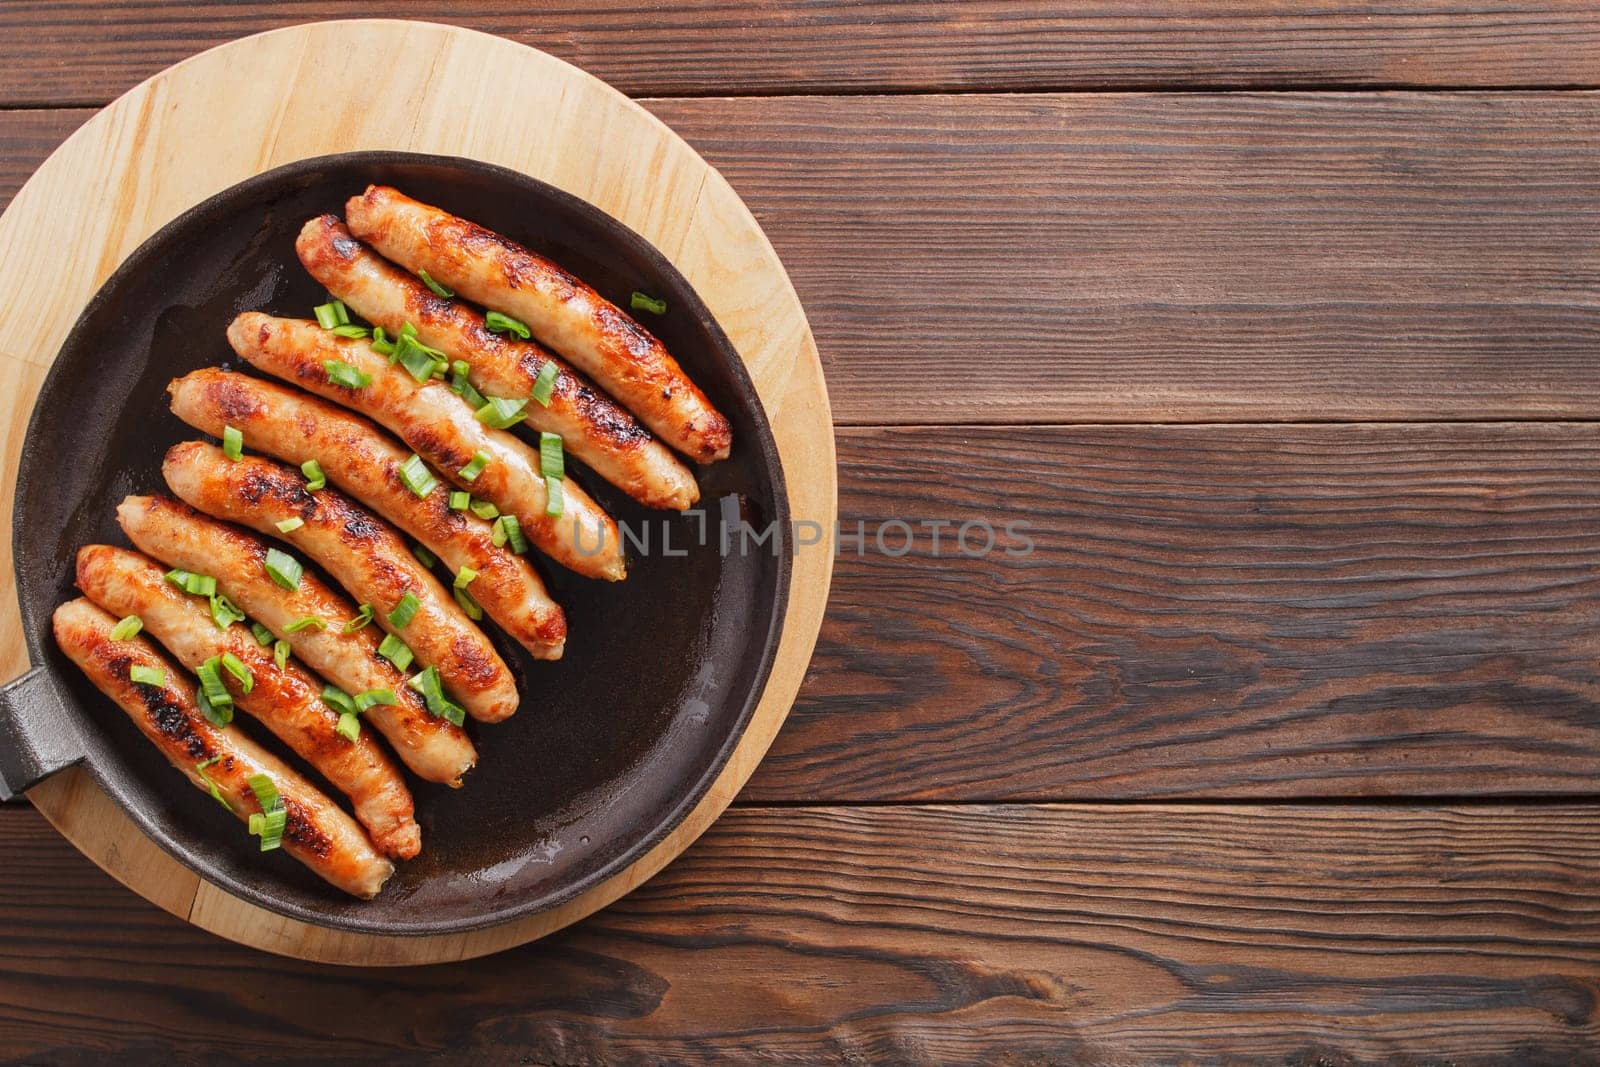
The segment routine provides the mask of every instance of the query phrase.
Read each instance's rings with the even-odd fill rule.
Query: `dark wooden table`
[[[640,97],[723,170],[765,224],[809,310],[833,391],[844,519],[1029,521],[1037,547],[1031,556],[843,555],[814,666],[787,728],[737,806],[682,859],[633,897],[545,942],[463,965],[360,972],[280,960],[200,934],[121,889],[66,845],[25,804],[0,808],[0,1056],[19,1063],[334,1061],[577,1064],[666,1062],[1568,1064],[1600,1059],[1600,176],[1600,8],[1590,0],[1500,4],[1355,0],[1071,4],[701,2],[542,4],[12,2],[0,7],[0,179],[5,197],[95,107],[165,65],[206,46],[280,23],[363,13],[448,18],[551,50]]]

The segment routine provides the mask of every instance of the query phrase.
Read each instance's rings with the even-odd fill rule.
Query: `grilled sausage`
[[[411,455],[366,419],[307,394],[248,376],[206,368],[169,384],[173,411],[188,424],[220,438],[228,424],[240,430],[248,446],[298,466],[316,459],[329,480],[430,549],[456,574],[466,567],[478,572],[470,587],[471,595],[502,628],[538,659],[559,659],[566,634],[566,619],[529,563],[506,546],[495,546],[493,526],[473,513],[451,509],[449,489],[440,484],[421,499],[401,480],[400,469]]]
[[[413,819],[413,800],[398,770],[369,732],[361,732],[353,743],[335,733],[339,715],[320,700],[321,685],[292,663],[281,668],[240,622],[219,630],[203,599],[187,595],[165,579],[163,568],[137,553],[105,545],[87,545],[78,551],[76,584],[90,600],[117,616],[138,615],[146,631],[192,672],[208,659],[230,653],[242,661],[252,680],[248,691],[226,671],[221,672],[237,706],[257,719],[350,799],[357,817],[381,851],[390,856],[410,859],[420,850],[420,830]]]
[[[168,450],[162,472],[175,495],[200,511],[282,539],[316,562],[357,600],[374,606],[376,622],[405,643],[421,663],[436,666],[444,683],[472,716],[497,722],[515,712],[518,698],[512,675],[491,644],[408,549],[402,538],[391,528],[341,494],[328,489],[310,492],[299,473],[250,455],[231,461],[216,446],[186,441]],[[409,591],[420,604],[413,618],[402,628],[391,623],[388,616]],[[303,524],[285,532],[275,524],[297,519]]]
[[[346,217],[351,233],[412,272],[426,271],[433,279],[483,306],[521,319],[541,341],[566,357],[624,405],[664,441],[702,464],[728,457],[732,428],[654,336],[588,285],[548,259],[482,227],[412,199],[387,186],[374,185],[346,203]]]
[[[235,352],[259,369],[357,411],[389,429],[453,483],[518,518],[527,539],[556,561],[585,576],[617,580],[625,577],[625,561],[616,524],[572,481],[564,483],[564,508],[559,518],[546,515],[547,493],[537,453],[511,434],[489,428],[475,418],[472,410],[441,381],[418,383],[404,367],[392,366],[365,341],[338,338],[313,322],[246,313],[235,318],[227,333]],[[333,383],[325,363],[339,361],[370,377],[370,383],[356,389]],[[490,458],[486,468],[472,481],[459,474],[480,450]]]
[[[283,849],[337,888],[363,899],[375,896],[395,869],[389,861],[377,853],[359,826],[310,783],[236,729],[219,729],[207,721],[197,706],[190,678],[140,637],[119,641],[110,639],[116,620],[84,598],[58,606],[52,619],[56,643],[98,689],[115,702],[164,756],[202,792],[209,792],[213,783],[229,809],[242,820],[261,809],[247,780],[258,773],[271,779],[286,808]],[[158,686],[132,682],[130,672],[136,665],[163,671],[164,683]]]
[[[288,641],[295,656],[348,694],[389,688],[397,697],[396,705],[375,705],[363,715],[390,743],[401,760],[424,780],[459,786],[461,776],[475,764],[478,755],[464,730],[428,712],[422,697],[405,684],[405,676],[377,652],[381,630],[372,625],[347,634],[343,623],[356,615],[358,608],[313,575],[304,574],[296,590],[287,590],[273,582],[263,570],[268,546],[254,535],[203,516],[188,506],[168,498],[129,496],[117,509],[118,522],[131,541],[142,551],[167,565],[216,577],[219,591],[279,638]],[[288,631],[292,624],[309,617],[329,621],[328,627]]]
[[[396,336],[408,322],[416,328],[418,340],[470,365],[469,381],[488,397],[528,398],[545,366],[555,365],[548,406],[530,400],[526,409],[528,426],[560,435],[567,451],[645,506],[677,510],[690,507],[699,499],[699,489],[689,469],[627,412],[541,346],[490,332],[480,314],[458,301],[440,297],[411,275],[399,270],[354,239],[335,215],[324,215],[306,222],[295,245],[301,262],[325,288],[363,318]]]

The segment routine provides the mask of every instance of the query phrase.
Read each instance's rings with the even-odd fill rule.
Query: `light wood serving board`
[[[832,528],[836,515],[835,443],[820,362],[802,308],[781,263],[750,212],[721,175],[661,122],[604,83],[538,50],[462,28],[404,21],[351,20],[292,27],[235,41],[180,63],[129,91],[79,129],[37,170],[0,221],[0,412],[6,431],[0,502],[9,532],[21,442],[38,388],[81,309],[118,264],[146,238],[185,209],[252,175],[302,158],[363,149],[387,149],[467,157],[516,169],[573,193],[620,219],[659,248],[697,289],[745,361],[771,422],[786,476],[793,516]],[[831,580],[832,550],[825,545],[802,550],[795,560],[782,639],[764,695],[732,759],[687,820],[644,857],[576,900],[530,919],[463,935],[387,938],[326,930],[265,912],[205,882],[145,838],[84,772],[69,770],[29,791],[30,799],[58,830],[108,873],[167,911],[224,937],[287,956],[349,964],[404,965],[470,958],[526,942],[580,919],[635,888],[683,851],[720,814],[749,777],[788,713],[815,644]],[[0,682],[27,669],[9,534],[0,545]],[[410,77],[374,76],[374,71],[410,71]]]

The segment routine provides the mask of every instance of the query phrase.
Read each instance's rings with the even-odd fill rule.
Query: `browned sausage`
[[[444,683],[471,715],[486,721],[500,721],[516,711],[518,697],[511,673],[490,642],[417,559],[394,529],[331,488],[310,492],[299,472],[251,455],[230,461],[217,447],[194,441],[173,446],[166,455],[162,472],[176,496],[207,514],[283,539],[319,565],[360,602],[374,605],[375,621],[408,646],[421,664],[437,666]],[[388,617],[409,591],[419,602],[415,616],[403,627],[395,626]],[[301,526],[284,532],[275,524],[299,519]]]
[[[426,271],[433,279],[481,305],[521,319],[539,339],[571,361],[628,408],[662,440],[703,464],[728,457],[732,433],[727,419],[715,409],[660,342],[632,318],[554,262],[480,226],[410,198],[390,187],[375,185],[346,203],[346,219],[352,233],[410,271]]]
[[[449,507],[450,490],[442,483],[421,499],[403,483],[399,469],[412,455],[366,419],[299,391],[240,374],[204,368],[169,384],[173,411],[188,424],[220,438],[228,424],[241,431],[247,446],[298,466],[315,459],[329,480],[433,551],[455,575],[467,566],[478,573],[469,590],[491,619],[539,659],[559,659],[566,635],[566,618],[528,561],[505,546],[495,546],[493,526],[478,516]]]
[[[312,322],[244,312],[231,323],[227,336],[236,353],[256,368],[357,411],[390,430],[447,479],[518,518],[528,540],[558,562],[585,576],[615,580],[625,578],[625,559],[616,523],[570,478],[563,486],[564,507],[559,518],[546,515],[547,492],[538,453],[512,434],[489,428],[474,417],[473,410],[440,381],[418,383],[408,371],[375,352],[367,341],[341,339]],[[357,389],[336,384],[330,379],[327,364],[336,360],[370,377],[370,381]],[[480,451],[490,460],[474,481],[459,474]]]
[[[307,221],[295,245],[301,262],[315,279],[361,317],[396,336],[408,322],[413,325],[421,342],[469,364],[471,385],[488,396],[529,399],[542,370],[552,363],[555,369],[548,406],[529,400],[526,410],[528,426],[560,435],[568,452],[646,506],[678,510],[692,506],[700,496],[691,471],[622,408],[541,346],[487,330],[483,317],[462,302],[438,296],[412,275],[401,271],[354,239],[334,215],[326,215]]]
[[[142,636],[116,642],[110,637],[117,620],[84,598],[58,606],[52,619],[56,643],[98,689],[115,702],[176,769],[205,793],[213,782],[233,813],[243,821],[261,809],[247,779],[262,774],[272,781],[284,803],[287,819],[283,835],[283,849],[338,889],[362,898],[374,897],[395,869],[390,862],[376,852],[359,826],[310,783],[235,728],[219,729],[208,722],[195,703],[194,687],[187,674],[158,653]],[[129,671],[137,665],[162,671],[163,685],[133,683]]]
[[[370,733],[363,730],[352,743],[336,733],[339,715],[320,700],[322,685],[292,663],[278,669],[271,652],[257,642],[245,625],[235,622],[224,630],[217,628],[205,599],[187,595],[165,579],[163,568],[137,553],[101,544],[81,547],[77,559],[76,585],[95,603],[117,616],[138,615],[146,631],[192,672],[208,659],[232,653],[252,677],[248,693],[227,671],[221,672],[237,706],[262,723],[352,802],[356,816],[383,853],[409,859],[420,851],[420,830],[414,820],[413,799],[396,767]]]
[[[272,581],[263,569],[268,544],[236,527],[214,521],[185,504],[163,497],[129,497],[117,509],[118,522],[131,541],[142,551],[172,567],[213,576],[221,592],[280,639],[288,641],[295,657],[349,694],[388,688],[398,697],[395,705],[375,705],[363,716],[388,740],[403,763],[425,780],[456,785],[478,757],[464,730],[429,712],[421,696],[405,684],[407,677],[377,652],[382,631],[373,624],[348,633],[344,625],[357,615],[357,607],[309,572],[294,590],[287,590]],[[323,621],[327,626],[289,630],[307,617]]]

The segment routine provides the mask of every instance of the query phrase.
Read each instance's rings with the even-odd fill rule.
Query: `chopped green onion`
[[[252,691],[254,684],[253,672],[232,652],[224,652],[221,657],[221,666],[231,674],[238,682],[242,691],[247,694]]]
[[[542,406],[548,407],[552,398],[554,386],[559,373],[558,368],[554,360],[547,359],[534,382],[531,394],[533,400]]]
[[[327,629],[327,622],[315,616],[307,616],[301,618],[285,627],[284,631],[291,634],[313,629],[319,631]]]
[[[246,614],[226,597],[220,594],[214,594],[209,599],[211,617],[219,630],[226,630],[234,623],[246,620]]]
[[[483,611],[481,607],[464,587],[456,586],[452,591],[457,603],[470,619],[477,621],[483,619]]]
[[[141,665],[133,665],[130,669],[130,680],[135,683],[154,686],[165,686],[165,673],[163,669]]]
[[[268,646],[272,644],[274,640],[273,634],[269,629],[259,622],[251,622],[251,629],[252,633],[260,646]]]
[[[547,494],[546,515],[550,517],[560,517],[564,510],[564,497],[561,479],[546,476],[545,483]]]
[[[473,500],[470,506],[472,512],[480,518],[486,520],[493,520],[499,516],[499,510],[492,502],[484,500]]]
[[[414,453],[400,467],[398,471],[400,478],[407,488],[420,498],[426,498],[436,487],[438,483],[436,479],[419,456]]]
[[[214,596],[216,592],[216,583],[214,577],[190,572],[177,570],[167,573],[167,578],[174,581],[178,586],[191,595]]]
[[[304,521],[299,517],[291,517],[291,518],[279,521],[274,524],[281,533],[288,534],[304,526]]]
[[[531,332],[528,326],[515,318],[496,311],[488,311],[485,317],[485,326],[489,331],[497,333],[510,333],[523,340],[528,340],[531,336]]]
[[[194,769],[207,788],[212,798],[216,800],[220,805],[230,812],[234,810],[215,782],[205,773],[206,769],[223,760],[220,754],[211,757],[194,765]]]
[[[424,546],[419,543],[412,544],[412,551],[417,560],[426,568],[431,568],[437,563],[437,558]]]
[[[371,376],[340,360],[329,359],[323,361],[323,367],[331,384],[350,389],[361,389],[371,384]]]
[[[303,567],[295,558],[275,548],[269,548],[264,565],[266,573],[276,584],[291,591],[297,589],[303,573]]]
[[[402,337],[396,344],[395,359],[420,383],[428,382],[432,377],[437,361],[433,352],[409,337]]]
[[[238,460],[242,457],[243,437],[242,431],[230,425],[225,425],[222,439],[223,443],[222,449],[226,457],[231,460]]]
[[[392,689],[385,688],[364,691],[355,696],[354,703],[358,712],[363,712],[376,705],[391,706],[396,705],[398,701]]]
[[[559,479],[564,477],[564,452],[562,438],[557,434],[541,431],[540,440],[540,472],[547,478],[555,478]]]
[[[201,710],[209,721],[220,727],[226,726],[233,719],[233,699],[221,678],[221,657],[211,657],[197,667],[196,672],[201,684],[196,696]]]
[[[391,634],[386,634],[378,649],[380,655],[389,660],[398,670],[403,671],[414,661],[414,653],[403,641]]]
[[[418,270],[418,276],[427,287],[436,295],[442,298],[449,299],[456,295],[453,291],[441,285],[429,276],[425,270]]]
[[[345,623],[342,633],[347,634],[352,634],[362,629],[370,623],[374,616],[373,605],[365,603],[359,606],[357,615]]]
[[[369,337],[371,333],[368,327],[352,324],[342,324],[329,331],[334,335],[342,338],[353,339],[361,339]]]
[[[507,543],[508,539],[506,530],[499,518],[492,525],[491,539],[492,543],[495,547],[504,547]]]
[[[453,392],[464,398],[469,405],[475,408],[482,406],[486,401],[482,395],[473,386],[470,381],[470,364],[462,360],[456,360],[450,364],[451,376],[451,388]]]
[[[639,291],[633,291],[630,300],[630,308],[635,311],[647,311],[657,315],[665,314],[667,310],[667,304],[665,300],[652,297]]]
[[[122,618],[111,631],[110,639],[116,641],[125,641],[139,634],[143,627],[141,618],[136,615],[130,615]]]
[[[301,470],[307,481],[306,490],[313,491],[324,489],[326,485],[326,477],[317,460],[313,459],[307,461],[301,465]]]
[[[494,544],[499,545],[508,545],[513,553],[523,554],[528,551],[528,543],[521,529],[519,520],[514,515],[504,514],[496,520],[494,530]]]
[[[463,566],[457,573],[454,580],[454,587],[458,589],[464,589],[478,576],[479,572],[468,566]]]
[[[249,833],[260,837],[260,851],[270,851],[281,847],[282,837],[286,826],[287,814],[283,800],[270,779],[266,775],[258,774],[248,778],[249,785],[261,809],[260,813],[251,813],[248,822]]]
[[[358,716],[353,713],[346,712],[340,714],[334,730],[339,736],[352,743],[356,742],[360,736],[360,724]]]
[[[280,670],[286,667],[292,651],[292,647],[288,641],[279,639],[274,644],[274,658],[276,665]]]
[[[399,336],[415,339],[417,335],[416,327],[411,322],[407,321],[402,326]]]
[[[475,481],[487,466],[490,458],[486,452],[478,449],[474,454],[469,464],[458,471],[458,476],[470,483]]]
[[[415,616],[420,606],[418,598],[408,590],[387,617],[390,624],[398,629],[403,629]]]
[[[388,340],[382,327],[374,327],[372,333],[371,347],[374,351],[386,356],[392,356],[395,350],[394,342]]]
[[[469,492],[465,491],[451,491],[449,499],[449,506],[452,510],[465,511],[471,506],[471,496]]]
[[[507,429],[526,419],[526,401],[491,396],[475,413],[477,420],[493,428],[500,429]]]
[[[187,591],[187,585],[192,573],[181,569],[175,568],[165,573],[165,579],[179,588]]]
[[[331,330],[338,326],[349,324],[350,320],[347,308],[340,300],[334,299],[328,303],[317,306],[314,310],[314,314],[320,326],[325,329]]]
[[[464,710],[444,696],[437,667],[431,666],[408,680],[407,686],[422,695],[429,712],[458,726],[463,724],[465,716]]]
[[[325,705],[342,714],[354,714],[357,710],[354,702],[350,696],[342,690],[332,685],[325,685],[321,693],[321,700]]]

